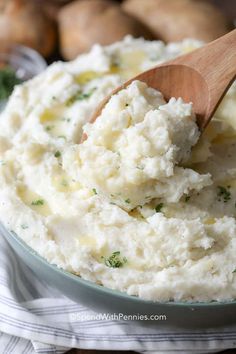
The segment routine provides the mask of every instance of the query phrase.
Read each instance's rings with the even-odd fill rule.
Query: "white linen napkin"
[[[34,273],[19,260],[4,238],[0,235],[0,347],[1,353],[10,354],[52,353],[57,354],[64,353],[71,348],[106,350],[132,350],[148,354],[162,353],[169,354],[175,353],[187,354],[215,352],[231,348],[236,348],[236,321],[234,326],[222,329],[192,330],[174,330],[167,327],[149,328],[134,322],[118,321],[97,318],[98,314],[78,303],[74,303],[56,290],[52,288],[36,277]]]

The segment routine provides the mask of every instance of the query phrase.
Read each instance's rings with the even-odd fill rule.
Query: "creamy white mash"
[[[112,97],[95,123],[86,125],[84,129],[88,137],[84,143],[79,145],[72,161],[78,161],[77,165],[69,161],[67,167],[72,177],[91,189],[95,189],[98,194],[102,194],[126,210],[131,210],[137,207],[141,207],[157,197],[169,202],[178,202],[182,196],[192,190],[200,190],[211,183],[210,175],[200,175],[193,170],[177,166],[177,163],[184,162],[190,155],[192,146],[196,144],[200,134],[192,110],[192,105],[183,102],[181,98],[177,100],[173,97],[167,104],[159,92],[138,81],[134,81],[130,86]]]
[[[111,99],[94,125],[86,124],[99,102],[116,87],[130,77],[159,63],[198,47],[202,43],[192,40],[165,45],[159,41],[151,42],[127,37],[123,41],[107,47],[96,46],[88,53],[69,63],[54,63],[43,74],[16,88],[5,110],[0,116],[0,220],[9,230],[13,230],[27,243],[50,262],[68,271],[99,284],[147,299],[166,301],[196,301],[227,300],[236,298],[236,162],[236,88],[232,87],[222,103],[214,119],[200,138],[191,105],[175,98],[165,103],[161,94],[139,82],[134,83]],[[84,129],[89,137],[83,144],[79,144]]]

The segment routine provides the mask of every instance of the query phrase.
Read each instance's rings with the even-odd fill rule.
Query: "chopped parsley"
[[[117,68],[121,66],[120,59],[118,58],[113,58],[112,65],[112,66],[117,67]]]
[[[185,202],[188,202],[190,200],[190,196],[186,195],[188,196],[185,196]]]
[[[39,200],[32,201],[31,205],[36,206],[40,206],[44,205],[44,200],[42,199],[37,199]]]
[[[127,264],[127,259],[125,257],[121,257],[120,252],[121,251],[115,251],[117,252],[113,252],[111,256],[107,258],[102,256],[101,258],[104,260],[104,264],[108,267],[113,268],[118,268],[122,267],[126,262]]]
[[[60,151],[56,151],[54,155],[57,159],[58,158],[61,157],[61,152]]]
[[[236,273],[236,268],[235,268],[232,273]]]
[[[53,126],[46,126],[46,131],[49,131],[53,129]]]
[[[24,224],[23,225],[22,223],[21,228],[24,230],[29,228],[28,225]]]
[[[128,107],[129,105],[129,103],[126,103],[125,106]]]
[[[64,117],[60,119],[63,121],[70,122],[71,120],[71,118],[68,118]]]
[[[157,213],[161,212],[162,209],[164,205],[163,203],[159,203],[155,208],[155,210]]]
[[[61,185],[65,187],[67,187],[68,186],[68,182],[64,179],[61,181]]]
[[[125,203],[130,204],[131,202],[129,198],[128,197],[125,201]]]
[[[11,94],[15,86],[16,85],[21,83],[22,81],[18,78],[17,77],[15,72],[10,67],[7,67],[0,69],[0,99],[3,100],[8,98]]]
[[[71,106],[74,102],[79,101],[85,100],[91,97],[91,96],[96,89],[97,88],[94,88],[92,89],[88,92],[87,93],[83,92],[80,90],[76,93],[66,102],[66,106]]]
[[[96,194],[97,196],[97,192],[95,188],[92,189],[92,190],[95,196]]]
[[[216,187],[218,188],[218,194],[217,192],[218,201],[222,201],[223,199],[224,203],[228,202],[231,198],[231,194],[229,190],[230,188],[230,186],[225,187],[221,186]]]

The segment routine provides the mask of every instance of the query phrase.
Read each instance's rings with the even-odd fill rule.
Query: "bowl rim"
[[[150,305],[159,305],[171,307],[185,308],[200,307],[214,307],[229,306],[236,305],[236,299],[231,301],[224,301],[220,302],[216,301],[208,302],[179,302],[172,301],[166,302],[147,300],[137,296],[130,295],[124,292],[117,290],[108,288],[102,285],[97,284],[89,280],[84,279],[81,277],[63,269],[54,264],[49,263],[46,259],[39,254],[20,237],[12,230],[8,230],[0,221],[0,230],[5,238],[10,237],[22,248],[32,256],[37,259],[38,262],[51,269],[59,274],[64,276],[72,281],[83,285],[91,289],[93,289],[101,293],[121,298],[139,303]]]

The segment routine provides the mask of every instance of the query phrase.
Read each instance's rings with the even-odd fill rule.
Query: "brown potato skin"
[[[47,17],[42,10],[42,7],[38,4],[28,0],[0,0],[0,45],[11,43],[16,43],[28,46],[36,50],[46,57],[50,55],[54,49],[56,41],[56,25],[49,19]]]
[[[94,43],[98,43],[105,45],[121,40],[125,35],[130,34],[136,37],[143,37],[153,39],[153,36],[149,30],[144,25],[134,18],[122,11],[120,5],[110,0],[78,0],[67,5],[60,10],[58,18],[59,22],[59,32],[61,51],[64,58],[69,60],[73,59],[79,54],[88,51]]]
[[[219,9],[206,1],[198,0],[126,0],[122,5],[123,10],[140,20],[145,24],[148,25],[155,35],[166,42],[177,41],[187,38],[194,38],[208,42],[213,40],[225,34],[231,29],[231,25],[229,22]]]

